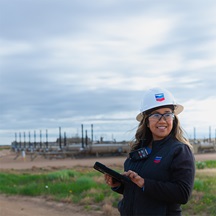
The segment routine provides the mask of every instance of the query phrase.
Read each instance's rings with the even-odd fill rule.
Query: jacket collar
[[[170,134],[168,136],[161,140],[153,141],[152,144],[152,150],[156,149],[163,145],[165,143],[169,141],[173,136],[174,135]]]

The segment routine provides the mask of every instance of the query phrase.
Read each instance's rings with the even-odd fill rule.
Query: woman
[[[147,91],[144,96],[141,105],[140,113],[138,114],[137,119],[140,122],[135,135],[135,139],[131,146],[131,151],[124,164],[124,175],[130,178],[131,182],[120,183],[113,180],[109,175],[105,175],[105,182],[116,192],[123,194],[123,198],[119,203],[118,208],[121,215],[139,216],[152,215],[156,216],[169,215],[181,215],[181,204],[187,203],[193,188],[194,176],[195,172],[194,159],[190,144],[183,134],[177,115],[183,110],[183,106],[177,104],[173,96],[168,90],[160,88],[154,88]]]

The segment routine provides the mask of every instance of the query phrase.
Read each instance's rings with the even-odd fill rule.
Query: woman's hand
[[[143,178],[140,176],[135,172],[131,170],[128,171],[123,173],[123,175],[124,175],[130,178],[132,182],[133,182],[139,186],[140,188],[144,187],[144,178]]]
[[[104,174],[105,181],[107,185],[109,185],[111,187],[117,187],[121,185],[121,183],[116,181],[110,176],[108,174]]]

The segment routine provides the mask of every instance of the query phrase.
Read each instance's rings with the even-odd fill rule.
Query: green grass
[[[216,168],[216,160],[209,160],[207,161],[196,161],[196,167],[197,169],[212,168]]]
[[[72,202],[77,203],[83,200],[87,200],[86,202],[90,202],[89,199],[93,203],[97,203],[102,202],[105,198],[110,192],[110,188],[106,185],[105,185],[101,175],[93,171],[89,171],[87,170],[83,171],[67,170],[60,170],[60,171],[38,174],[22,173],[22,174],[2,172],[0,174],[0,193],[5,194],[13,195],[34,196],[48,196],[53,198],[54,200]]]
[[[206,167],[209,168],[216,168],[216,160],[207,160],[209,161],[205,161]]]
[[[216,210],[215,206],[216,200],[216,175],[209,174],[207,175],[204,173],[200,173],[196,175],[196,176],[194,184],[194,188],[191,199],[190,200],[187,204],[183,206],[184,212],[188,212],[187,216],[192,215],[205,215],[212,215],[210,216],[216,215]]]
[[[90,168],[80,168],[72,170],[68,169],[60,170],[53,172],[44,171],[41,173],[22,173],[13,171],[7,172],[0,172],[0,194],[31,196],[39,196],[48,197],[51,199],[63,202],[69,202],[78,203],[84,206],[85,209],[92,209],[92,206],[98,206],[99,209],[106,202],[112,203],[113,207],[116,208],[118,201],[122,198],[119,194],[112,192],[108,186],[104,182],[104,178],[102,174]],[[216,161],[204,161],[204,167],[199,165],[197,161],[196,163],[197,171],[192,196],[190,200],[187,204],[182,206],[184,215],[188,216],[191,215],[216,215],[216,210],[215,206],[216,200],[216,174],[213,172],[204,172],[206,168],[216,168]]]
[[[209,170],[206,173],[205,170],[206,168],[210,169],[212,168],[216,168],[216,160],[210,160],[208,161],[201,161],[203,162],[197,161],[196,164],[196,168],[197,170],[194,183],[194,189],[191,198],[187,204],[182,206],[184,212],[186,216],[195,215],[205,215],[216,216],[216,210],[215,206],[216,200],[216,173]]]

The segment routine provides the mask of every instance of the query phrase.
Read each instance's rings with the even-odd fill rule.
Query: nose
[[[161,115],[160,120],[159,118],[158,122],[162,120],[165,121],[167,120],[165,119],[164,115]]]

